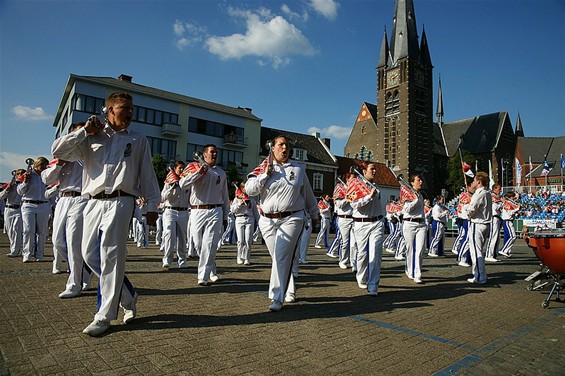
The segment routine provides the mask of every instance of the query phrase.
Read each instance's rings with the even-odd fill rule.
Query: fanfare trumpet
[[[370,181],[358,170],[356,166],[352,166],[350,169],[350,173],[357,175],[358,179],[350,179],[346,193],[346,200],[351,202],[356,201],[372,193],[373,189],[377,189],[376,184]]]
[[[193,154],[193,159],[201,164],[202,167],[204,171],[207,171],[209,168],[209,164],[205,161],[203,156],[201,152],[197,151],[194,151]]]
[[[269,151],[268,156],[268,164],[266,173],[270,175],[273,171],[273,152],[272,150],[273,146],[273,142],[269,140],[269,141],[266,142],[265,146],[268,150]]]
[[[180,178],[176,173],[173,165],[169,164],[167,167],[168,173],[165,180],[165,184],[172,184],[177,183],[180,179]]]
[[[410,183],[409,183],[403,179],[402,175],[398,175],[397,179],[400,184],[400,196],[399,201],[402,205],[405,201],[410,201],[415,200],[418,196],[418,191],[413,188]]]
[[[350,171],[350,172],[354,174],[365,184],[371,189],[378,189],[376,183],[374,183],[368,180],[359,170],[357,166],[351,166]]]
[[[107,107],[103,106],[100,111],[100,116],[101,114],[102,118],[99,117],[99,115],[94,114],[90,116],[87,120],[87,124],[89,122],[93,123],[97,130],[98,131],[102,128],[104,127],[107,122]],[[92,135],[96,132],[92,132],[88,135]]]
[[[336,178],[337,183],[334,189],[333,196],[334,200],[338,199],[342,199],[346,198],[346,195],[348,187],[346,183],[338,176]]]

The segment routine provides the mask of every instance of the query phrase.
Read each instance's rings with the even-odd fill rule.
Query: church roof
[[[400,185],[397,179],[392,171],[383,163],[373,161],[370,163],[375,163],[376,169],[375,180],[379,186],[388,187],[399,187]],[[346,157],[336,156],[339,165],[337,175],[343,178],[349,171],[351,166],[357,165],[360,171],[363,161],[351,158]]]
[[[449,157],[453,156],[457,152],[460,142],[462,149],[470,151],[476,154],[481,153],[493,152],[497,145],[503,127],[508,116],[507,112],[498,112],[447,123],[444,123],[443,128],[447,152]]]
[[[565,136],[559,137],[519,137],[518,142],[520,146],[525,163],[529,161],[530,157],[532,162],[537,164],[542,163],[546,158],[549,163],[555,163],[559,164],[560,160],[561,154],[565,154]],[[559,165],[555,166],[559,168]]]

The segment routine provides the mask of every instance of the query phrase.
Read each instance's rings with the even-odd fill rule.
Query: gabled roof
[[[549,163],[559,163],[561,154],[565,154],[565,136],[559,137],[519,137],[518,141],[525,162],[529,162],[530,156],[532,163],[538,164],[542,163],[546,157]]]
[[[187,104],[191,106],[214,110],[258,121],[263,120],[252,114],[250,109],[238,107],[232,107],[188,96],[159,89],[134,83],[127,80],[123,80],[111,77],[82,76],[78,75],[70,74],[69,78],[56,115],[53,125],[56,127],[71,89],[77,80],[93,83],[118,90],[122,90],[127,92],[138,93]]]
[[[501,133],[508,115],[507,112],[498,112],[490,114],[482,115],[471,118],[443,124],[443,129],[447,151],[450,158],[457,152],[461,138],[461,148],[477,154],[482,153],[493,152],[497,145]]]
[[[302,149],[307,151],[307,161],[299,161],[312,164],[316,164],[337,167],[337,162],[329,151],[329,148],[324,147],[320,139],[315,136],[271,128],[262,126],[260,139],[261,155],[268,155],[268,151],[265,145],[268,140],[272,140],[279,135],[283,135],[287,137],[291,144],[291,147]]]

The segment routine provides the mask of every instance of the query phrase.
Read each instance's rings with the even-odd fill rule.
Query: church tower
[[[398,174],[403,174],[405,178],[414,173],[420,173],[424,178],[425,188],[431,189],[433,185],[433,88],[432,79],[433,67],[424,29],[419,43],[413,0],[396,0],[390,39],[390,44],[385,28],[377,69],[377,116],[375,160],[386,163]]]

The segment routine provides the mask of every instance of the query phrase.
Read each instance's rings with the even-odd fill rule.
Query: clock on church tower
[[[400,71],[397,67],[397,69],[390,70],[386,73],[386,77],[387,87],[395,86],[399,84],[400,80]]]

